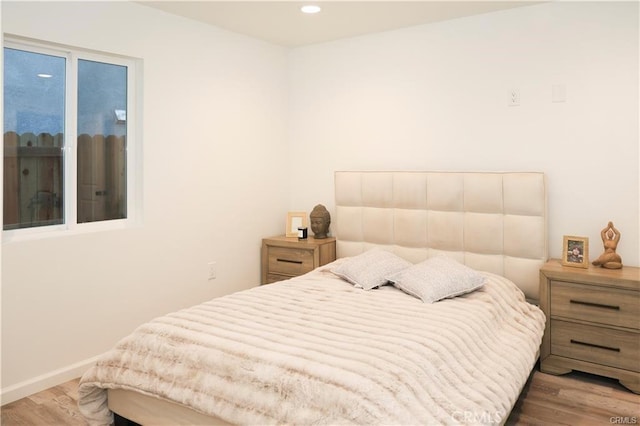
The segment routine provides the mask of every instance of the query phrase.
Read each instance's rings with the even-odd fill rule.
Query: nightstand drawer
[[[577,359],[617,368],[638,372],[640,371],[640,333],[624,331],[620,330],[556,320],[551,319],[551,340],[552,354],[573,359]]]
[[[564,374],[577,370],[614,378],[635,393],[640,393],[640,308],[640,268],[628,266],[618,269],[610,269],[591,266],[585,269],[565,266],[559,260],[551,259],[540,270],[540,306],[547,319],[540,354],[540,370],[552,374]]]
[[[275,236],[262,239],[261,260],[261,284],[267,284],[287,279],[307,273],[318,267],[336,260],[336,240],[333,236],[318,240],[312,237],[301,240],[284,236]]]
[[[560,317],[635,329],[640,329],[640,320],[638,314],[638,306],[640,306],[640,295],[636,292],[576,284],[551,281],[551,316]]]
[[[281,274],[291,276],[296,276],[311,271],[314,267],[314,260],[312,251],[300,249],[277,247],[271,247],[269,250],[269,254],[268,263],[269,273],[276,274]]]
[[[276,274],[267,274],[266,280],[263,284],[269,284],[291,278],[291,276],[280,275]]]

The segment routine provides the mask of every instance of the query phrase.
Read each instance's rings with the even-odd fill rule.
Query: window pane
[[[77,214],[79,223],[126,218],[126,143],[127,67],[79,59],[78,64],[78,179],[78,210]]]
[[[4,230],[63,223],[63,164],[65,89],[65,58],[8,48],[4,48],[4,184],[3,192],[4,202]]]

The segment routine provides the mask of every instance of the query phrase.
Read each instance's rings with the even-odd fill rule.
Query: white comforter
[[[100,359],[82,378],[79,391],[81,411],[93,425],[109,424],[113,417],[106,404],[107,388],[130,389],[182,404],[203,413],[214,415],[231,423],[255,425],[276,424],[306,425],[311,424],[491,424],[504,422],[524,385],[535,362],[544,329],[544,315],[538,308],[525,302],[523,295],[512,282],[489,273],[487,284],[475,293],[429,305],[390,286],[368,291],[355,288],[323,268],[300,277],[218,298],[194,307],[161,317],[141,326]]]

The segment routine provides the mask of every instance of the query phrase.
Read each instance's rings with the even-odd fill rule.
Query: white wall
[[[549,254],[560,256],[562,234],[590,236],[594,254],[599,252],[599,231],[611,219],[623,233],[619,251],[627,265],[639,265],[638,38],[638,4],[551,3],[296,49],[289,51],[159,12],[134,3],[51,2],[1,2],[3,32],[144,58],[144,225],[137,229],[2,245],[2,376],[3,402],[82,371],[89,359],[105,350],[135,326],[151,317],[258,283],[260,237],[281,233],[286,210],[309,210],[318,202],[333,210],[333,171],[352,169],[481,170],[539,170],[547,173],[549,184]],[[551,103],[552,84],[566,85],[567,102]],[[521,106],[506,107],[507,89],[520,90]],[[218,261],[218,279],[208,283],[206,262]]]
[[[2,373],[3,403],[52,380],[59,381],[65,374],[77,377],[86,360],[103,352],[140,323],[158,315],[260,283],[260,238],[283,232],[288,202],[288,182],[286,132],[286,49],[169,15],[135,3],[113,2],[2,2],[3,32],[80,47],[132,56],[144,59],[144,177],[144,220],[141,228],[3,245],[2,280]],[[207,281],[208,261],[217,261],[217,280]]]
[[[291,206],[308,210],[321,201],[333,213],[333,171],[338,170],[438,170],[545,171],[548,180],[549,256],[560,257],[563,235],[588,236],[593,259],[603,252],[600,230],[611,220],[623,235],[617,250],[626,264],[639,266],[639,135],[638,2],[554,2],[296,49],[290,56],[290,152],[307,160],[292,162]],[[552,103],[552,85],[565,85],[566,103]],[[507,107],[507,93],[512,87],[520,91],[521,106]]]

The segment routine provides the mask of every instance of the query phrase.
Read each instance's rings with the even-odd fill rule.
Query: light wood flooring
[[[526,386],[506,423],[508,425],[567,425],[574,426],[589,425],[640,424],[640,396],[632,393],[621,386],[616,381],[580,373],[573,373],[562,376],[554,376],[535,371]],[[64,426],[87,425],[76,408],[78,379],[76,379],[6,405],[1,408],[1,425],[6,426]]]
[[[632,393],[621,385],[615,380],[589,374],[576,372],[560,376],[549,375],[536,370],[525,387],[509,417],[506,425],[556,425],[579,426],[622,424],[640,424],[640,395]]]
[[[68,382],[5,405],[1,407],[1,425],[40,426],[87,426],[86,422],[78,410],[77,406],[78,394],[77,390],[79,379],[75,379]]]

